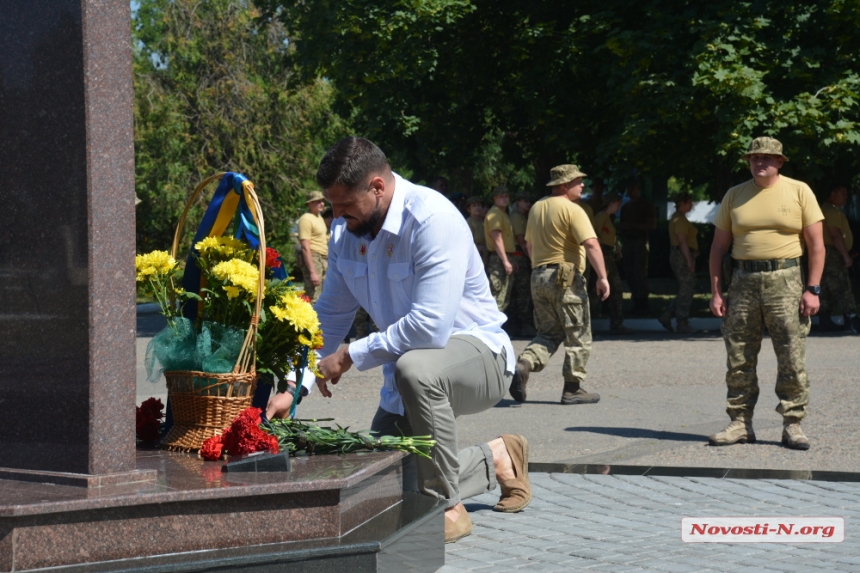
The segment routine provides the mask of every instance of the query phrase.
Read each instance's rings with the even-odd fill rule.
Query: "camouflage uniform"
[[[671,247],[670,258],[670,265],[679,283],[678,295],[671,301],[668,310],[668,315],[681,321],[688,320],[689,316],[689,312],[695,289],[695,274],[689,270],[686,259],[684,257],[683,253],[679,247]],[[697,251],[691,249],[690,253],[694,263],[697,255]]]
[[[530,363],[532,371],[539,372],[544,368],[562,341],[565,347],[565,357],[563,367],[563,377],[565,382],[583,382],[586,376],[586,366],[591,350],[592,337],[590,323],[590,314],[585,279],[577,270],[571,287],[565,289],[558,284],[558,266],[540,266],[533,269],[531,276],[531,288],[534,305],[534,317],[538,333],[518,358]]]
[[[310,272],[306,265],[300,250],[299,258],[304,280],[304,286],[305,294],[310,298],[312,303],[316,302],[322,291],[327,270],[327,256],[313,251],[311,254],[315,269],[320,279],[320,286],[314,286],[310,278]]]
[[[606,245],[600,243],[610,289],[610,294],[607,300],[610,314],[610,330],[616,330],[622,327],[624,318],[622,309],[623,299],[623,289],[620,274],[615,257],[615,247]],[[596,288],[594,288],[593,293],[596,300],[599,304],[600,299],[596,294]],[[595,277],[593,284],[596,286],[596,276],[593,270],[591,274]]]
[[[806,339],[811,323],[810,318],[799,314],[799,303],[805,287],[800,266],[773,271],[753,272],[738,268],[734,270],[727,301],[728,310],[721,327],[727,350],[727,412],[732,419],[751,418],[759,393],[756,369],[764,328],[769,332],[777,359],[778,369],[775,391],[780,401],[777,411],[785,417],[803,419],[809,397],[809,383],[805,366]]]
[[[827,246],[825,264],[821,280],[820,315],[844,315],[857,312],[851,282],[841,254],[835,246]]]
[[[507,276],[505,268],[500,258],[494,253],[490,253],[487,270],[491,291],[500,311],[504,312],[510,302],[512,290],[513,278],[513,273]],[[509,262],[513,263],[513,257],[509,255]]]

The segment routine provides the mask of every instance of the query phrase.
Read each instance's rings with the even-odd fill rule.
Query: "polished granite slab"
[[[722,468],[616,465],[592,464],[535,463],[529,463],[530,472],[619,475],[686,477],[704,477],[734,479],[767,479],[810,480],[844,482],[860,482],[860,473],[850,472],[808,470],[804,469],[790,470],[743,468]]]
[[[221,470],[225,462],[206,462],[191,454],[153,450],[137,452],[137,469],[158,471],[156,481],[88,488],[0,479],[0,571],[24,570],[179,553],[341,537],[402,501],[402,466],[406,455],[398,452],[373,452],[344,455],[296,456],[290,472],[226,473]]]

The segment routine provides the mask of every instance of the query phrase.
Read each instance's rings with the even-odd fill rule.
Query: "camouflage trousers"
[[[800,266],[769,272],[752,272],[735,268],[727,299],[728,311],[722,322],[722,331],[727,351],[727,412],[732,419],[751,417],[759,395],[759,389],[756,368],[765,326],[769,332],[777,359],[778,370],[775,390],[780,402],[776,411],[787,417],[804,418],[809,396],[809,383],[805,367],[806,338],[811,326],[810,318],[800,315],[799,306],[804,287]]]
[[[565,382],[583,382],[586,377],[586,365],[591,351],[592,339],[590,315],[585,278],[577,271],[572,286],[565,288],[558,284],[558,268],[541,266],[532,270],[531,279],[531,289],[534,306],[534,317],[537,334],[517,359],[529,362],[532,372],[540,372],[546,365],[560,344],[564,342],[565,356],[563,367],[563,378]]]
[[[491,253],[488,260],[487,271],[490,285],[490,289],[500,311],[504,312],[508,306],[511,298],[513,279],[513,273],[507,276],[503,263],[496,253]]]
[[[515,265],[516,269],[513,274],[512,285],[512,291],[508,314],[510,320],[519,326],[532,325],[533,321],[533,307],[530,282],[531,278],[531,266],[529,258],[524,255],[513,255],[509,257],[510,262]]]
[[[827,246],[825,262],[821,283],[820,308],[819,314],[843,315],[857,312],[850,278],[844,264],[842,256],[834,246]]]
[[[326,256],[318,253],[312,252],[312,258],[316,272],[319,276],[321,281],[319,286],[314,286],[311,281],[310,276],[310,272],[304,262],[304,258],[300,255],[299,259],[301,263],[304,284],[305,294],[310,298],[312,303],[316,302],[320,295],[323,287],[328,264]]]
[[[620,328],[623,324],[623,314],[622,310],[623,298],[623,289],[622,282],[615,257],[615,248],[601,244],[601,248],[610,289],[610,294],[607,300],[610,314],[610,329],[613,330]],[[600,301],[596,294],[596,274],[595,277],[595,287],[593,291],[596,301]]]
[[[647,238],[626,236],[622,241],[622,261],[625,274],[633,301],[647,300],[649,296],[648,274],[649,252],[649,243]]]
[[[670,264],[679,284],[678,294],[670,303],[668,310],[670,316],[679,320],[687,320],[695,289],[695,273],[690,271],[681,249],[677,247],[671,247],[670,260]],[[695,260],[697,255],[697,251],[690,251],[695,265]]]

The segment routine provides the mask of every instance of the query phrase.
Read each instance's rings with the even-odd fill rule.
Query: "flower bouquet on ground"
[[[331,420],[262,420],[260,408],[247,408],[222,433],[208,438],[201,447],[199,454],[204,460],[219,460],[224,454],[241,455],[262,451],[278,452],[287,450],[292,455],[300,451],[312,454],[336,453],[343,454],[361,450],[374,451],[402,451],[428,458],[435,441],[428,436],[417,437],[375,436],[368,432],[350,432],[345,428],[338,426],[334,428],[317,426],[314,422]]]
[[[250,404],[259,376],[271,383],[276,376],[285,382],[287,373],[300,367],[306,360],[311,369],[315,369],[315,353],[307,351],[323,346],[318,319],[311,305],[283,272],[278,252],[265,246],[264,221],[253,185],[240,175],[220,174],[207,179],[195,190],[178,225],[172,252],[156,251],[136,258],[137,280],[154,296],[167,320],[167,327],[153,338],[147,349],[146,364],[149,380],[154,382],[163,371],[175,424],[161,442],[164,447],[185,451],[200,448],[204,440],[224,428]],[[186,265],[182,289],[176,283],[179,269],[176,254],[187,210],[208,182],[226,175],[230,175],[239,195],[241,211],[236,223],[238,237],[210,235],[214,230],[201,228]],[[228,201],[216,202],[214,198],[204,222],[214,207],[219,220]],[[226,184],[223,179],[215,198]]]

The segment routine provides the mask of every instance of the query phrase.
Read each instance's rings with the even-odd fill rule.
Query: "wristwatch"
[[[810,285],[812,286],[807,286],[805,290],[817,296],[819,296],[821,292],[821,287],[818,285]]]

